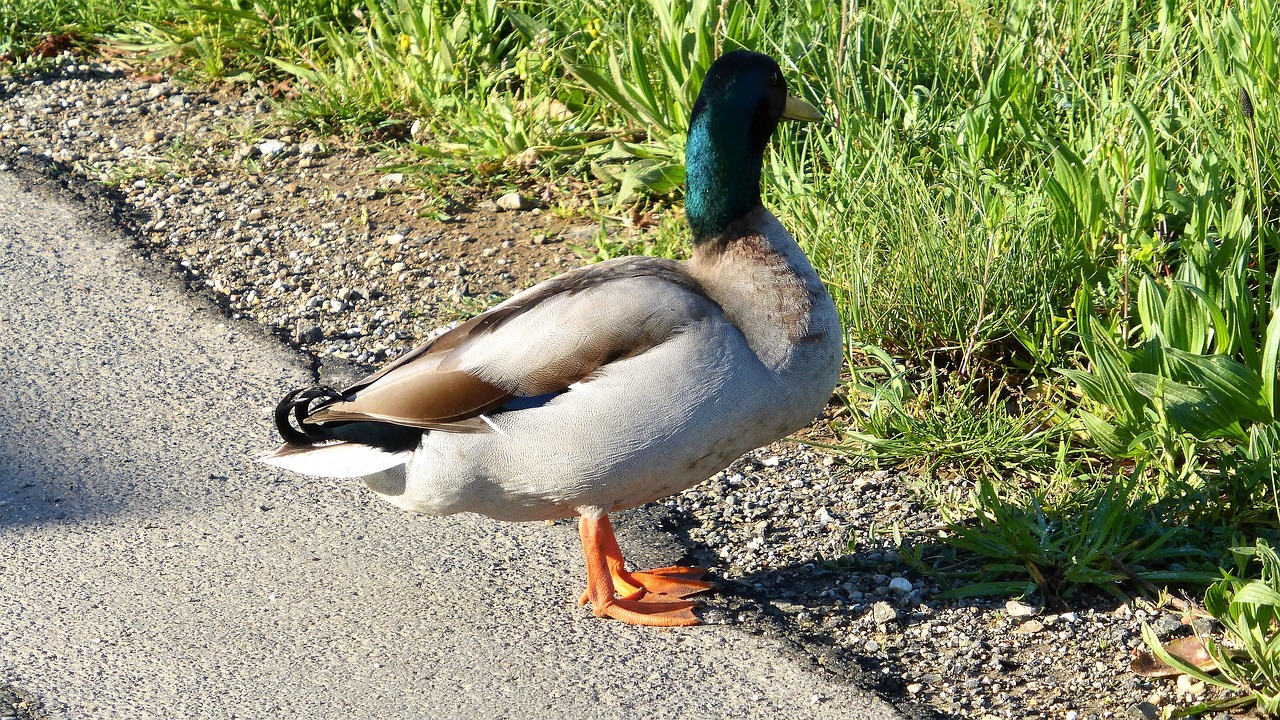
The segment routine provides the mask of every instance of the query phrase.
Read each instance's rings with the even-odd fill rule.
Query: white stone
[[[1005,609],[1011,617],[1027,617],[1035,615],[1037,611],[1035,607],[1015,600],[1010,600],[1006,602]]]
[[[504,195],[497,199],[496,203],[499,209],[511,211],[528,209],[532,204],[517,192],[512,192]]]
[[[267,140],[254,145],[261,155],[265,157],[270,157],[279,155],[284,152],[287,146],[284,142],[277,140]]]

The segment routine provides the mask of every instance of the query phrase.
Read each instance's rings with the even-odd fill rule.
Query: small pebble
[[[877,624],[884,625],[898,620],[900,616],[899,611],[887,602],[882,601],[874,603],[872,607],[871,615],[873,619]]]
[[[517,192],[511,192],[501,196],[495,201],[498,208],[502,210],[511,211],[526,210],[532,207],[532,203],[526,198]]]
[[[1013,618],[1034,616],[1037,612],[1036,607],[1014,600],[1010,600],[1005,603],[1006,612]]]
[[[1018,634],[1034,634],[1040,632],[1044,629],[1044,625],[1040,622],[1035,620],[1031,620],[1021,624],[1020,626],[1013,631]]]
[[[912,590],[912,583],[908,580],[904,578],[894,578],[889,583],[889,588],[894,591],[904,594]]]
[[[264,157],[274,157],[280,155],[286,150],[287,146],[284,142],[277,140],[268,140],[258,143],[254,146],[259,154]]]

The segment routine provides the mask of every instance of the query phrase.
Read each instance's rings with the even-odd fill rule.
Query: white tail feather
[[[407,451],[393,453],[357,443],[335,442],[300,450],[286,444],[270,454],[260,457],[258,461],[305,475],[334,478],[361,478],[407,463],[412,453]]]

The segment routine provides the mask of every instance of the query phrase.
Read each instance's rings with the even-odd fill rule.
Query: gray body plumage
[[[837,381],[842,358],[842,334],[834,304],[801,249],[771,213],[760,207],[738,220],[719,238],[698,245],[691,261],[626,258],[577,269],[514,296],[462,330],[465,337],[444,349],[427,351],[384,372],[350,398],[316,412],[315,420],[378,419],[405,412],[396,405],[416,382],[445,376],[475,378],[494,398],[473,403],[476,407],[568,389],[539,406],[505,412],[497,405],[477,423],[478,414],[452,423],[425,418],[417,426],[428,428],[416,450],[393,453],[347,443],[325,443],[311,449],[285,446],[264,461],[307,474],[363,476],[369,487],[402,509],[436,515],[471,511],[506,520],[538,520],[579,515],[594,517],[673,494],[710,476],[747,451],[795,432],[821,412]]]

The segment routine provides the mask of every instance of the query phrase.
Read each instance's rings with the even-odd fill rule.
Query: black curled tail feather
[[[278,404],[274,413],[276,427],[282,438],[288,443],[300,445],[310,445],[333,438],[324,427],[307,422],[307,418],[322,407],[343,399],[342,393],[333,388],[322,385],[290,391]]]

